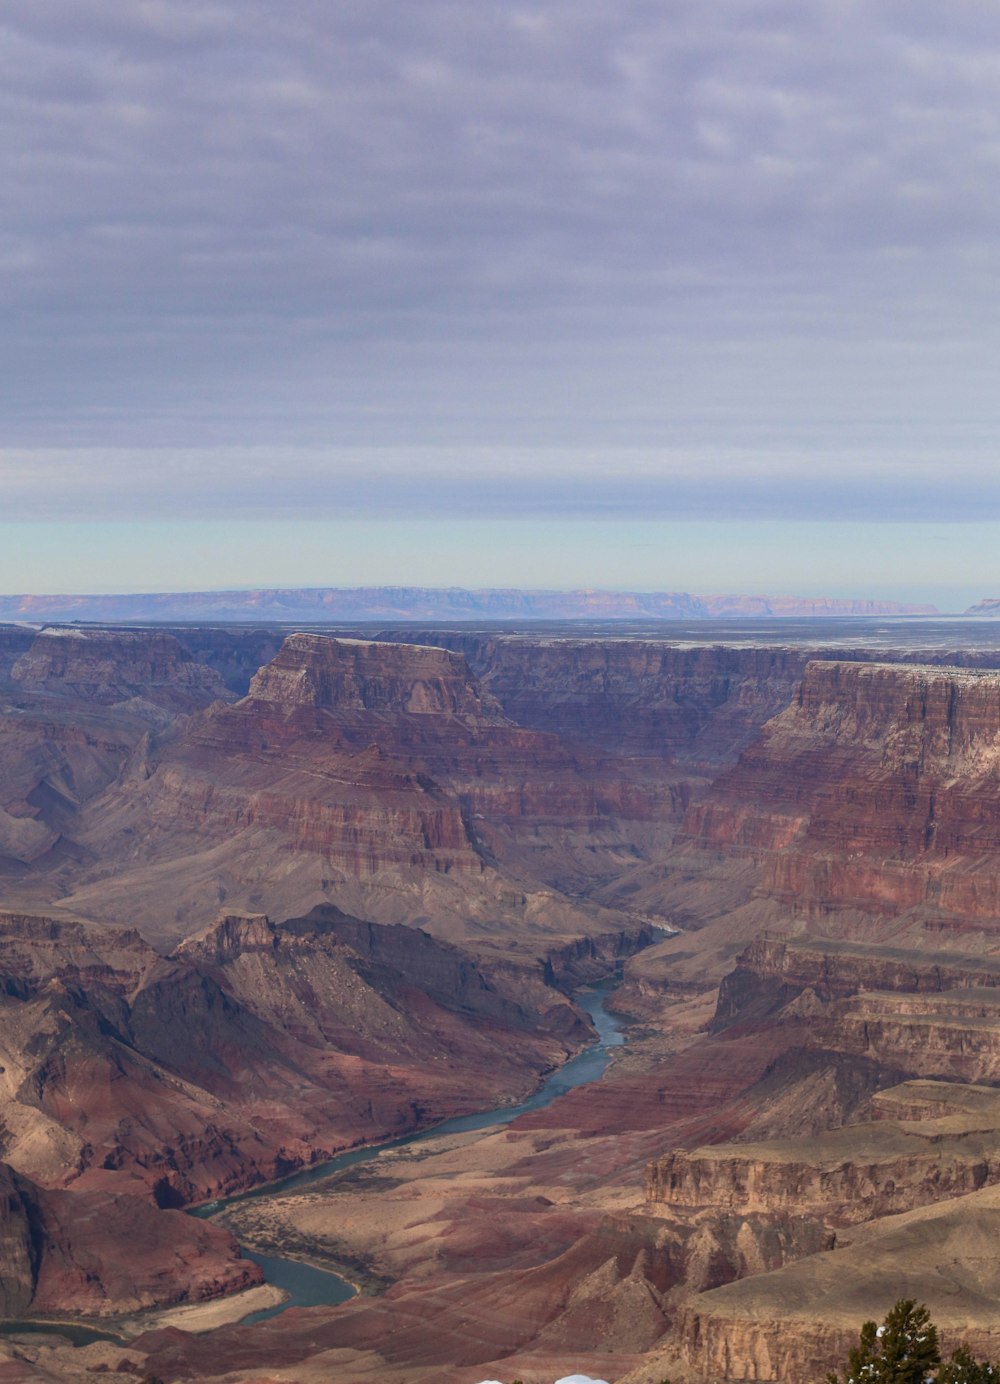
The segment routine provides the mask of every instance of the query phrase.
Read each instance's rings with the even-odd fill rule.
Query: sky
[[[910,597],[953,610],[1000,589],[1000,388],[1000,8],[980,0],[548,0],[288,0],[36,0],[0,13],[0,445],[0,592],[373,584],[572,586]]]

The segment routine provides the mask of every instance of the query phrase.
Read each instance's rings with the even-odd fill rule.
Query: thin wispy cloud
[[[1000,520],[1000,471],[992,453],[966,457],[957,465],[938,453],[891,459],[881,453],[829,452],[787,454],[748,450],[670,451],[614,448],[399,447],[315,448],[251,447],[130,449],[100,448],[10,450],[0,455],[0,513],[8,521],[84,521],[203,520],[224,516],[231,520],[456,518],[683,519],[918,521],[932,515],[937,522]]]

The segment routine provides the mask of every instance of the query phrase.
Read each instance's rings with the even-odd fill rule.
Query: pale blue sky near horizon
[[[661,0],[421,0],[304,0],[285,8],[266,0],[74,0],[72,25],[56,0],[38,0],[0,13],[0,311],[0,589],[10,592],[371,584],[593,586],[926,598],[952,610],[999,589],[1000,366],[1000,8],[968,0]]]
[[[1000,585],[993,580],[993,554],[1000,552],[1000,521],[953,523],[903,523],[667,520],[433,519],[418,520],[146,520],[139,522],[0,522],[0,594],[51,592],[75,594],[310,586],[401,585],[484,587],[535,587],[820,596],[867,597],[935,604],[942,612],[959,613],[982,597],[1000,594]],[[923,573],[905,571],[913,552],[923,553]],[[53,586],[55,571],[65,580]]]

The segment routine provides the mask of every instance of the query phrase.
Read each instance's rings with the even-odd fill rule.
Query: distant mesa
[[[967,609],[964,614],[968,616],[1000,616],[1000,598],[984,598]]]
[[[286,707],[307,706],[345,713],[372,711],[397,714],[461,715],[503,723],[505,719],[494,699],[476,691],[463,656],[437,647],[332,638],[316,634],[298,633],[288,636],[276,657],[253,676],[249,695],[254,701],[272,703]]]
[[[311,623],[362,620],[604,620],[756,618],[839,616],[877,617],[939,614],[935,606],[876,600],[730,594],[699,596],[684,592],[624,592],[589,589],[570,591],[499,589],[403,587],[318,588],[110,595],[0,595],[0,620],[129,622],[134,621],[307,621]]]

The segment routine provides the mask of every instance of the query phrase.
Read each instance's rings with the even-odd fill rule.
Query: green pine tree
[[[840,1377],[833,1373],[828,1375],[828,1384],[925,1384],[940,1363],[937,1331],[930,1319],[929,1310],[911,1299],[900,1299],[888,1313],[881,1327],[873,1321],[864,1322],[858,1345],[852,1349]],[[958,1379],[949,1384],[962,1384]],[[980,1384],[977,1379],[968,1384]]]
[[[965,1346],[957,1349],[946,1363],[941,1366],[937,1376],[937,1384],[1000,1384],[1000,1370],[994,1365],[986,1361],[976,1361]]]

